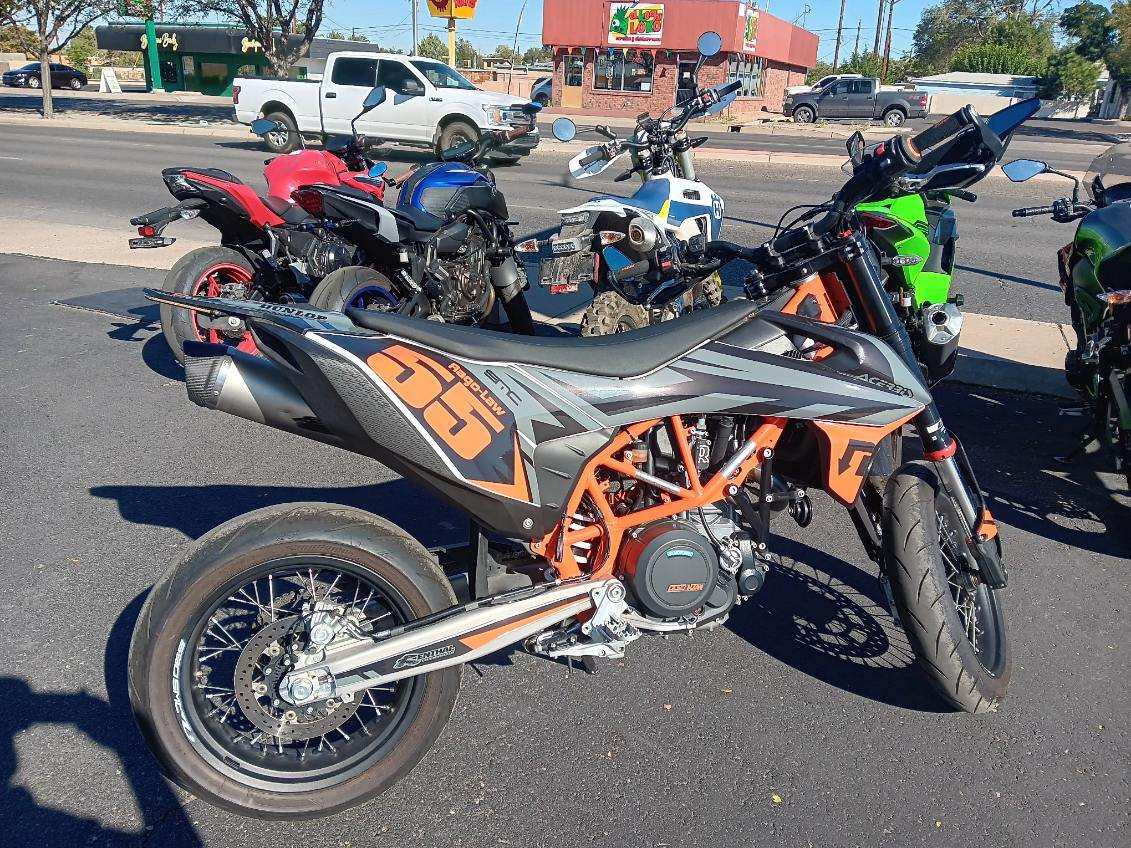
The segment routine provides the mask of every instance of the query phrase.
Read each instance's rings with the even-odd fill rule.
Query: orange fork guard
[[[994,539],[998,536],[998,529],[996,521],[992,516],[988,508],[983,508],[978,524],[974,529],[973,534],[975,539],[979,541],[988,541]]]

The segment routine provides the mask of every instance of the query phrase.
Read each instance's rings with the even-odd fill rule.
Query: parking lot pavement
[[[517,652],[498,655],[465,672],[463,694],[437,747],[406,780],[366,807],[317,822],[284,824],[243,819],[190,798],[162,782],[131,723],[123,678],[129,632],[143,595],[184,542],[251,508],[288,501],[321,500],[353,504],[385,515],[431,544],[462,538],[464,521],[369,460],[193,407],[156,326],[51,306],[52,299],[158,282],[158,271],[0,256],[6,327],[0,341],[0,410],[3,510],[0,516],[0,764],[5,782],[0,829],[10,845],[559,846],[563,844],[670,845],[1114,846],[1127,844],[1128,746],[1128,500],[1095,456],[1064,470],[1051,459],[1071,444],[1070,426],[1047,400],[993,391],[946,388],[939,393],[944,414],[971,451],[1006,541],[1011,578],[1006,604],[1015,660],[1012,692],[999,713],[979,718],[942,711],[910,661],[908,645],[885,612],[870,568],[842,511],[821,496],[814,524],[803,533],[786,520],[777,523],[783,557],[761,592],[718,631],[688,640],[639,640],[625,661],[605,663],[593,677]]]

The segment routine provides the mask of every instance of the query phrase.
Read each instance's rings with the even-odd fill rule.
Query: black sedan
[[[4,72],[0,78],[4,86],[25,87],[36,89],[42,88],[41,63],[33,62],[22,67]],[[52,88],[69,88],[73,90],[80,90],[87,84],[88,80],[87,76],[79,70],[65,65],[52,63],[50,67]]]

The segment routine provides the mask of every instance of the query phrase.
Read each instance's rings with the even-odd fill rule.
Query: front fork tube
[[[972,553],[982,576],[991,587],[999,588],[1005,585],[1006,579],[996,528],[965,452],[946,428],[935,403],[931,401],[913,421],[922,443],[925,458],[934,465],[941,481],[953,499],[964,522]],[[908,333],[883,285],[874,257],[858,233],[846,247],[845,259],[852,285],[847,287],[861,326],[893,348],[912,371],[920,376],[924,385],[928,383],[916,356]]]

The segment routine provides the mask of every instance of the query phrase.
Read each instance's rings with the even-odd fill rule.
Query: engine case
[[[714,591],[719,571],[718,557],[709,540],[692,524],[675,518],[649,524],[635,530],[626,537],[619,554],[619,570],[634,599],[648,614],[664,619],[680,618],[705,605]]]

